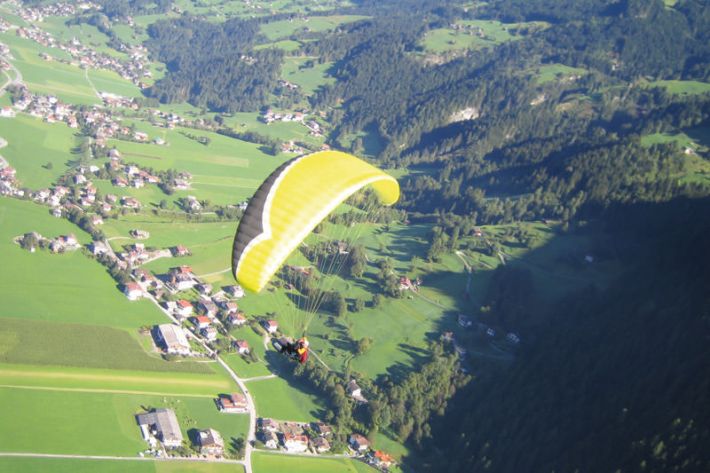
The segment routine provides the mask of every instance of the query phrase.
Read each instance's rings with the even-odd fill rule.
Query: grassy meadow
[[[76,131],[62,123],[48,124],[39,119],[25,115],[17,115],[14,119],[0,119],[0,135],[9,143],[0,152],[17,171],[17,178],[23,185],[32,189],[46,188],[67,171],[70,162],[77,157],[70,152],[78,144],[76,135]]]
[[[125,460],[70,459],[66,458],[34,458],[12,457],[0,457],[0,471],[7,473],[25,473],[29,471],[44,471],[56,473],[123,473],[128,470],[134,473],[239,473],[244,470],[240,465],[223,463],[211,463],[183,461],[157,461],[147,460],[141,461],[138,457]]]
[[[261,417],[269,417],[277,419],[307,422],[321,419],[323,415],[324,404],[315,393],[307,392],[302,385],[292,385],[285,379],[280,377],[251,381],[247,385],[256,405],[257,415]],[[274,352],[272,356],[281,356]]]
[[[297,456],[277,455],[264,452],[256,452],[252,455],[253,463],[253,468],[256,473],[279,473],[285,471],[303,473],[373,473],[377,471],[364,463],[359,461],[346,458],[311,458],[303,456]]]
[[[55,95],[63,101],[69,103],[91,105],[101,103],[99,99],[92,88],[86,77],[86,72],[77,66],[61,63],[55,60],[48,62],[38,56],[40,52],[46,53],[54,58],[72,60],[69,55],[59,49],[43,47],[31,40],[18,37],[9,31],[0,34],[0,41],[8,45],[14,58],[12,62],[22,74],[23,81],[31,92],[49,95]]]
[[[293,83],[299,85],[303,93],[308,96],[312,95],[320,86],[333,84],[336,80],[328,74],[328,70],[333,66],[333,62],[324,62],[319,64],[314,58],[298,57],[286,57],[281,76],[283,79]]]
[[[423,39],[422,44],[427,51],[434,53],[443,53],[454,50],[471,49],[481,49],[514,40],[520,39],[525,35],[540,29],[544,28],[548,25],[543,22],[511,23],[506,24],[493,20],[470,20],[456,22],[460,29],[446,28],[439,28],[428,31]]]
[[[368,18],[366,16],[352,15],[332,15],[330,16],[314,16],[302,18],[283,20],[266,23],[261,26],[261,33],[268,39],[272,41],[288,37],[292,35],[304,32],[319,32],[332,30],[336,28],[340,25]]]
[[[22,452],[97,455],[133,456],[147,448],[134,417],[144,408],[170,407],[175,410],[183,435],[187,439],[192,430],[212,427],[220,431],[227,442],[232,437],[245,436],[248,425],[248,416],[220,414],[211,398],[155,396],[151,395],[35,390],[11,388],[0,388],[0,399],[4,405],[14,405],[13,414],[4,416],[4,421],[0,427],[0,443],[5,451]]]

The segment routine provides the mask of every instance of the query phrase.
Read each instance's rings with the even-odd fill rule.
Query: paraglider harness
[[[280,353],[284,353],[293,359],[298,361],[303,364],[307,361],[309,351],[307,342],[300,338],[297,342],[286,338],[282,338],[275,341],[274,345]]]

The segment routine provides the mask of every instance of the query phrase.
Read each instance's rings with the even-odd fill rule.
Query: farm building
[[[260,438],[266,448],[270,449],[274,449],[278,448],[278,438],[276,433],[271,431],[262,431],[260,434]]]
[[[355,380],[351,380],[347,386],[347,391],[350,396],[357,401],[363,403],[368,403],[367,399],[362,395],[361,389]]]
[[[137,421],[142,430],[144,429],[156,437],[160,439],[163,444],[166,448],[176,448],[181,446],[183,438],[176,415],[172,409],[160,408],[148,413],[140,414],[136,416]]]
[[[156,344],[162,346],[168,354],[190,355],[190,346],[182,328],[171,324],[162,324],[154,328],[153,332]]]
[[[132,282],[125,284],[124,289],[124,293],[129,300],[134,301],[140,299],[143,295],[143,291],[139,284]]]
[[[217,401],[218,405],[220,411],[226,413],[243,413],[247,412],[248,406],[247,399],[243,394],[239,393],[234,393],[224,396],[220,396]]]
[[[319,437],[313,440],[313,446],[317,453],[324,453],[330,450],[330,445],[328,441],[323,437]]]

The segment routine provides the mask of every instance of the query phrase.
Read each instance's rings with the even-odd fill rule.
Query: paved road
[[[0,457],[19,457],[42,458],[80,459],[103,460],[136,461],[148,461],[193,462],[209,462],[235,464],[245,465],[243,460],[220,460],[201,458],[172,458],[168,457],[164,458],[146,457],[132,457],[112,456],[90,455],[52,454],[38,453],[14,452],[0,452]]]

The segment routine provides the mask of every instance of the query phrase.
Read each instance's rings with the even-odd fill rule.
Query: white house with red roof
[[[124,293],[130,301],[134,301],[139,299],[144,296],[143,290],[140,285],[134,282],[130,282],[124,285]]]
[[[175,314],[181,317],[185,318],[191,316],[193,312],[193,306],[191,302],[184,299],[182,299],[177,301],[175,310]]]
[[[267,330],[267,332],[271,334],[275,333],[278,329],[278,323],[274,320],[266,320],[262,322],[263,327]]]
[[[308,447],[308,437],[303,434],[299,434],[283,433],[283,445],[288,452],[293,453],[300,453],[306,451]]]
[[[244,355],[249,354],[250,350],[249,343],[245,340],[237,340],[233,342],[234,347],[236,348],[238,353]]]
[[[370,448],[370,443],[368,439],[360,434],[355,433],[350,436],[349,441],[350,446],[357,452],[363,452]]]
[[[210,326],[211,322],[210,318],[206,316],[197,316],[192,318],[192,320],[195,325],[198,329],[202,329],[206,328]]]

